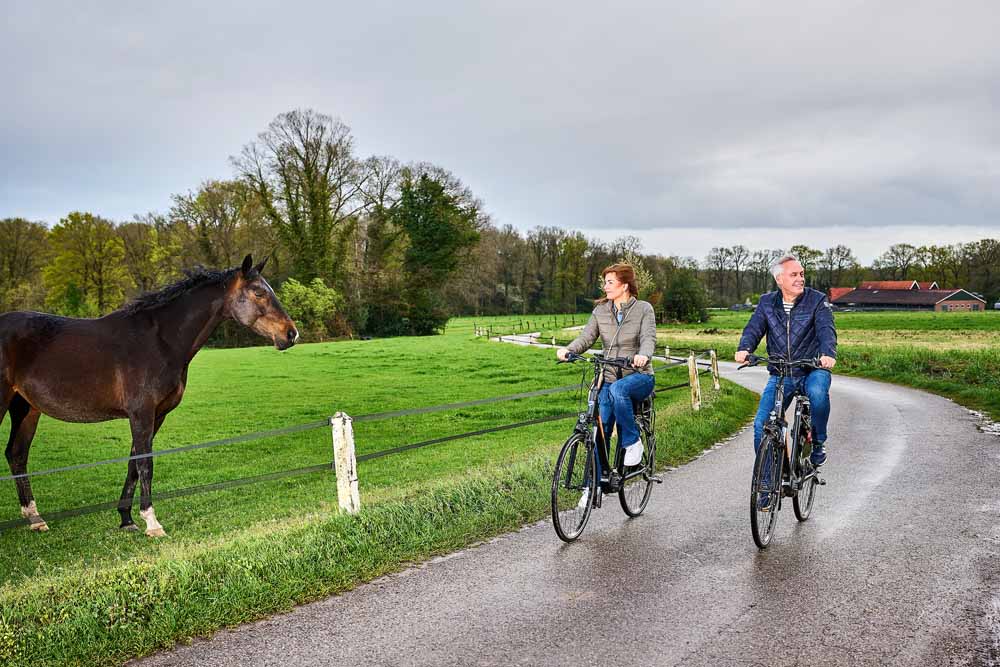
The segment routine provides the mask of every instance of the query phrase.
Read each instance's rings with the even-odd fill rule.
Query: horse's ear
[[[255,268],[254,266],[254,271],[259,274],[262,273],[263,269],[267,262],[270,256],[268,254]]]
[[[242,263],[241,270],[244,278],[249,278],[253,269],[253,262],[251,254],[247,254],[244,259]]]

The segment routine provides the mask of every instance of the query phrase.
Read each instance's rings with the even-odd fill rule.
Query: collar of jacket
[[[626,311],[634,304],[637,299],[635,296],[630,296],[630,298],[622,305],[621,310]],[[608,300],[609,308],[613,314],[616,310],[613,300]]]
[[[774,299],[772,306],[774,310],[782,315],[786,315],[783,307],[784,299],[783,294],[780,289],[775,292],[777,298]],[[809,288],[805,288],[801,294],[797,297],[793,303],[793,310],[805,297]]]

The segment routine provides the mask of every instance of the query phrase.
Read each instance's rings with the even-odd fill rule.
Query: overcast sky
[[[233,177],[229,160],[280,112],[307,107],[339,118],[351,127],[359,154],[435,162],[455,173],[483,199],[495,222],[527,230],[537,225],[556,225],[607,241],[628,232],[644,239],[646,251],[703,258],[711,246],[745,243],[752,248],[848,244],[865,263],[895,242],[950,243],[1000,235],[1000,49],[997,45],[1000,2],[849,1],[599,2],[254,2],[227,3],[5,2],[0,46],[0,217],[20,216],[53,223],[72,210],[86,210],[117,220],[169,208],[171,194],[192,190],[205,179]]]

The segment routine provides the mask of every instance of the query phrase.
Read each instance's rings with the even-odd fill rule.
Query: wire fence
[[[324,419],[275,429],[261,431],[137,455],[114,458],[11,475],[0,476],[0,483],[77,471],[149,458],[155,458],[310,431],[322,428],[329,428],[333,425],[335,416]],[[569,385],[461,402],[352,416],[352,422],[372,422],[519,400],[578,390],[582,387],[580,382]],[[154,493],[156,500],[182,497],[332,470],[335,463],[331,461],[326,463]],[[356,462],[369,461],[404,452],[453,441],[577,417],[578,411],[548,416],[411,443],[357,456]],[[44,513],[47,519],[60,519],[119,509],[119,501],[115,500]],[[29,519],[19,518],[0,522],[0,532],[29,524]],[[653,370],[657,373],[667,369],[691,364],[690,360],[667,359],[665,363]],[[692,386],[689,382],[654,388],[656,392],[661,393]],[[711,373],[713,369],[707,368],[697,372],[693,377]]]

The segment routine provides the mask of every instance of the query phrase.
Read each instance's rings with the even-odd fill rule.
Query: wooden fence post
[[[670,362],[671,361],[670,356],[670,348],[668,344],[664,344],[664,355],[666,362]]]
[[[700,382],[696,359],[694,351],[689,352],[688,362],[689,380],[691,395],[692,410],[696,411],[700,411],[701,395]]]
[[[716,391],[720,390],[720,381],[717,351],[713,348],[710,352],[711,367],[713,380],[713,386]]]
[[[332,431],[334,458],[334,465],[337,483],[338,501],[340,508],[348,513],[353,514],[358,512],[360,508],[357,468],[352,420],[346,413],[338,412],[330,419]]]

